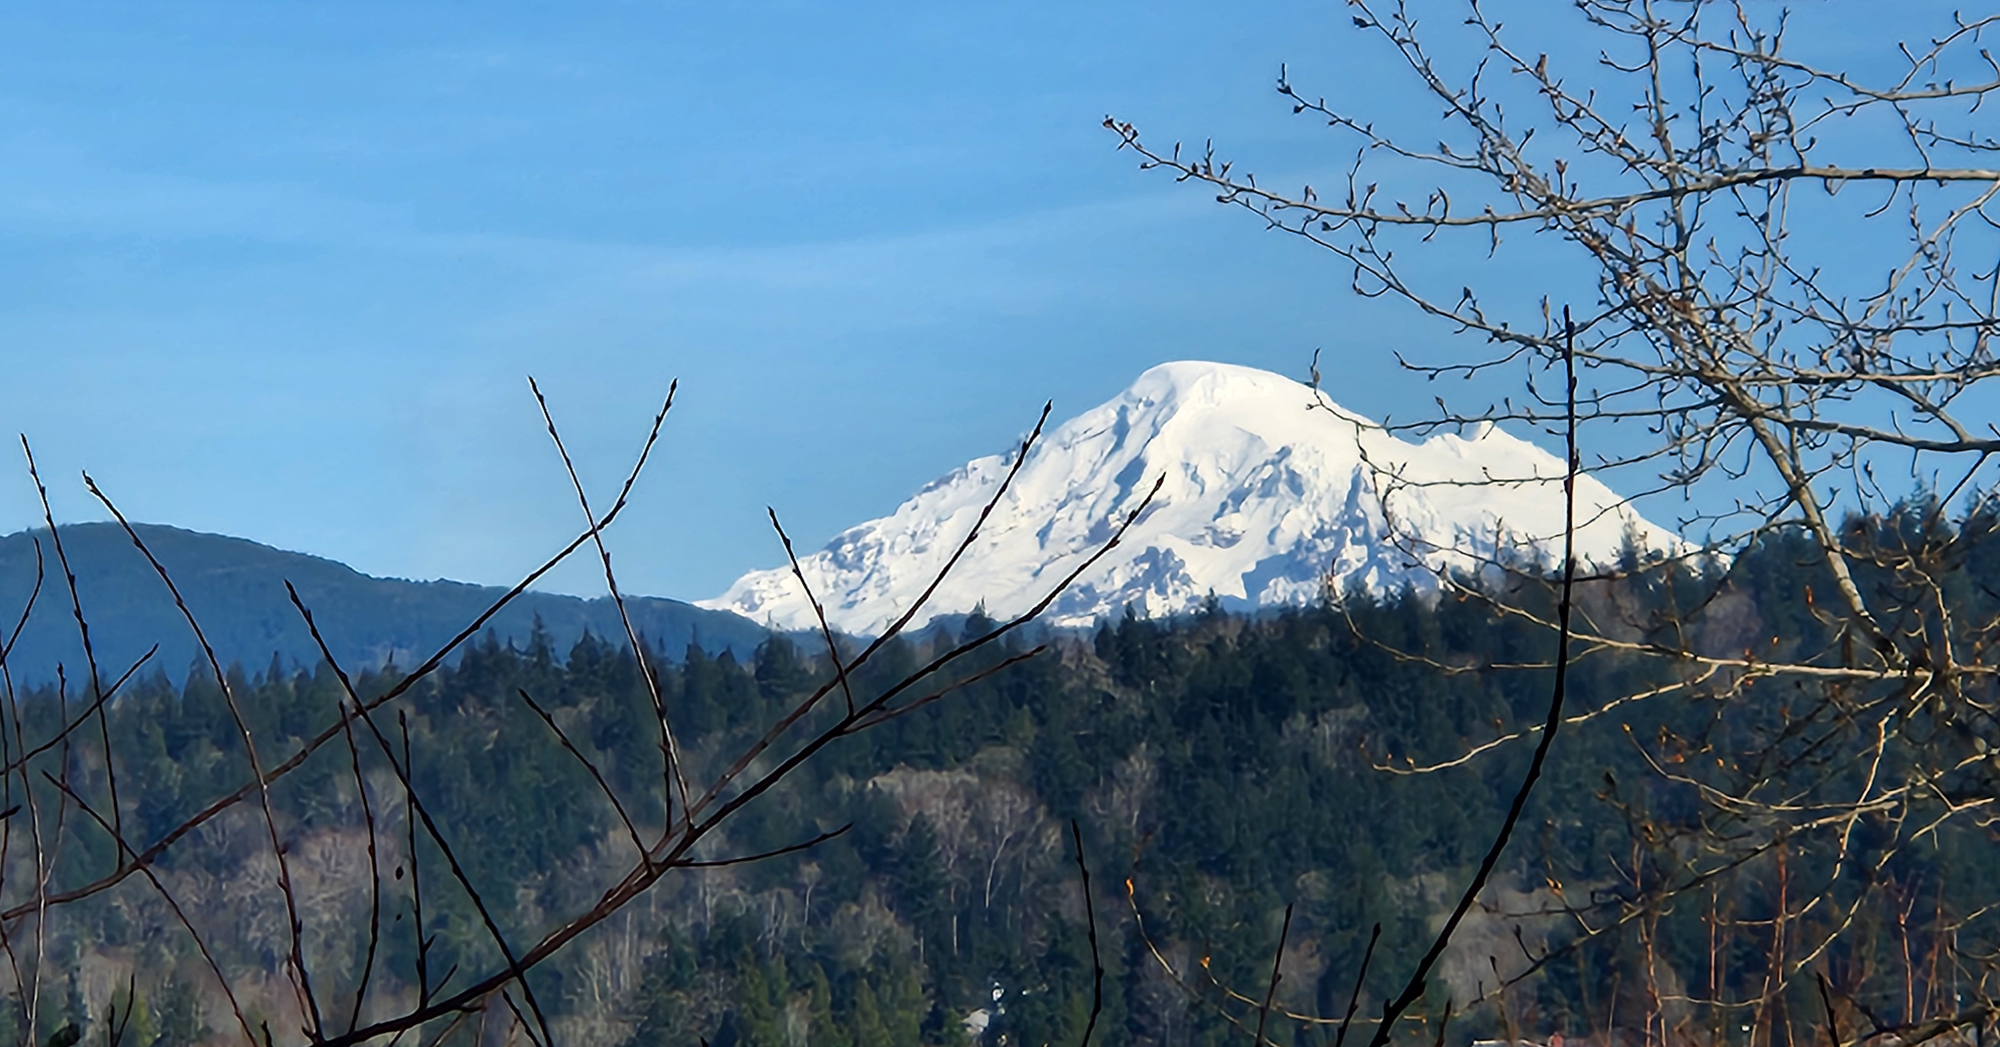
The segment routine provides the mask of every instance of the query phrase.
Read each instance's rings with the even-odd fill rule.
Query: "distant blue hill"
[[[276,656],[285,667],[318,665],[320,653],[283,590],[287,579],[298,589],[344,668],[378,667],[391,659],[407,667],[426,657],[489,606],[504,589],[446,581],[418,582],[367,576],[337,562],[234,538],[157,525],[135,525],[137,530],[174,579],[223,663],[262,671]],[[103,673],[113,679],[156,642],[160,648],[152,663],[178,683],[201,653],[164,584],[116,523],[65,525],[61,531]],[[68,595],[46,528],[0,537],[0,625],[9,640],[35,581],[35,537],[41,540],[46,574],[39,599],[7,662],[17,685],[51,682],[60,661],[73,682],[88,680]],[[667,599],[639,597],[626,600],[635,627],[649,644],[678,659],[691,642],[714,654],[730,648],[745,657],[770,634],[748,619]],[[538,616],[560,658],[586,630],[622,645],[624,634],[613,601],[528,592],[495,617],[488,626],[499,639],[524,645]]]

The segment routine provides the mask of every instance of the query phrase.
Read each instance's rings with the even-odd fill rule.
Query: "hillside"
[[[1407,594],[1345,606],[1106,623],[993,676],[979,671],[1026,652],[1010,635],[962,666],[967,685],[831,743],[730,816],[684,866],[555,954],[532,977],[556,1043],[643,1047],[976,1047],[1081,1043],[1095,982],[1075,841],[1087,857],[1104,983],[1100,1047],[1243,1044],[1279,954],[1276,1007],[1302,1014],[1380,1013],[1480,860],[1520,780],[1549,694],[1549,631],[1479,600],[1428,600]],[[1435,971],[1412,1045],[1501,1039],[1631,1047],[1642,1039],[1601,1033],[1685,985],[1732,1000],[1763,993],[1773,904],[1797,905],[1862,859],[1883,889],[1922,904],[1806,914],[1782,927],[1784,956],[1823,939],[1832,989],[1900,1021],[1905,994],[1947,989],[1950,958],[2000,949],[1991,913],[2000,877],[1991,827],[1924,808],[1904,826],[1826,821],[1764,854],[1754,830],[1702,802],[1697,770],[1730,795],[1764,781],[1779,795],[1859,795],[1873,775],[1870,761],[1786,762],[1825,745],[1824,734],[1790,736],[1777,708],[1811,695],[1788,680],[1758,682],[1741,702],[1653,687],[1680,677],[1679,663],[1599,646],[1570,666],[1577,708],[1483,900]],[[595,907],[634,862],[628,837],[666,834],[652,698],[625,657],[597,642],[558,651],[484,643],[376,716],[408,734],[407,746],[326,744],[272,789],[278,833],[293,860],[315,981],[344,1029],[355,972],[367,964],[371,911],[382,929],[366,1016],[395,1014],[425,977],[460,986],[505,964],[440,849],[414,845],[406,795],[418,795],[509,940],[532,941]],[[283,972],[286,918],[257,804],[239,803],[188,835],[177,828],[239,790],[250,771],[237,722],[212,680],[141,681],[69,750],[46,746],[30,775],[37,807],[13,823],[53,831],[64,787],[110,809],[100,745],[117,755],[124,833],[137,847],[168,839],[158,871],[257,1021],[298,1028]],[[65,960],[46,990],[43,1034],[76,1019],[94,1041],[134,976],[151,1047],[243,1042],[208,962],[154,890],[110,890],[59,906],[48,949]],[[1580,610],[1590,621],[1684,619],[1714,652],[1780,640],[1773,657],[1826,647],[1830,634],[1798,596],[1825,581],[1799,536],[1779,534],[1745,551],[1716,592],[1678,566],[1582,588]],[[691,655],[659,674],[692,784],[718,781],[830,675],[809,647],[779,636],[740,656]],[[334,720],[343,689],[325,672],[243,674],[233,684],[265,752],[296,752]],[[892,643],[853,675],[861,701],[990,620],[971,619],[961,632]],[[1982,523],[1966,562],[1963,610],[1988,619],[2000,588],[2000,532]],[[119,851],[105,832],[71,834],[52,884],[70,892],[115,869]],[[785,754],[846,713],[837,698],[776,735]],[[1971,758],[1940,791],[1983,805],[1996,779]],[[21,737],[48,740],[64,723],[54,701],[26,702]],[[1332,1042],[1274,1009],[1275,1045]],[[1556,594],[1536,583],[1514,592],[1527,608],[1547,610]],[[18,829],[12,867],[25,882],[33,858]],[[1528,976],[1498,1001],[1485,995],[1494,977]],[[1818,981],[1796,985],[1799,1006],[1820,1005]],[[1459,1001],[1445,1037],[1433,1031],[1447,999]],[[1743,1040],[1688,1038],[1682,1047],[1741,1047]],[[1881,738],[1866,721],[1836,742]],[[405,794],[390,755],[412,775]]]
[[[332,560],[272,548],[251,541],[157,525],[136,527],[173,576],[223,661],[262,669],[276,656],[283,664],[315,665],[320,655],[283,589],[290,579],[316,616],[337,658],[350,667],[378,666],[392,658],[404,664],[427,655],[484,610],[503,589],[448,581],[420,582],[370,577]],[[64,525],[62,533],[101,664],[113,677],[157,642],[161,647],[154,664],[178,681],[200,653],[194,638],[156,574],[114,523]],[[72,681],[82,678],[82,653],[68,599],[46,531],[17,533],[0,539],[0,614],[9,630],[35,585],[35,536],[41,536],[47,573],[42,592],[8,662],[18,684],[53,680],[58,661],[67,664]],[[635,627],[676,657],[691,641],[714,653],[731,648],[748,653],[765,637],[766,630],[740,617],[665,599],[641,597],[628,600]],[[525,642],[539,617],[553,643],[566,650],[587,629],[602,637],[623,637],[612,601],[530,592],[495,617],[490,626],[498,639]]]

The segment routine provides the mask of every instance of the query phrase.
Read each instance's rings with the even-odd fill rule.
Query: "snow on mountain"
[[[1271,372],[1217,363],[1175,362],[1151,368],[1118,397],[1044,434],[971,548],[916,620],[984,608],[999,618],[1026,610],[1099,547],[1163,474],[1165,485],[1122,542],[1057,599],[1043,619],[1062,626],[1086,625],[1131,605],[1152,616],[1195,610],[1211,592],[1230,608],[1311,602],[1327,585],[1435,589],[1441,566],[1474,567],[1488,558],[1559,557],[1563,517],[1561,458],[1492,427],[1407,443],[1342,409],[1314,409],[1311,388]],[[879,632],[911,605],[965,536],[1013,463],[1011,454],[982,457],[925,487],[889,515],[850,529],[800,563],[834,628],[863,636]],[[1608,562],[1631,537],[1646,549],[1678,546],[1676,536],[1643,520],[1603,484],[1582,476],[1577,491],[1577,550],[1583,559]],[[699,603],[791,630],[817,627],[811,607],[788,566],[744,574],[724,595]]]

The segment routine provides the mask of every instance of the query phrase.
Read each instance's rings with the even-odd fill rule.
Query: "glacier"
[[[1478,570],[1495,562],[1551,564],[1560,556],[1564,517],[1561,458],[1489,424],[1408,442],[1282,375],[1244,366],[1183,360],[1152,367],[1115,398],[1048,431],[1033,448],[972,546],[911,624],[979,609],[1001,619],[1026,611],[1101,546],[1162,476],[1164,485],[1121,542],[1053,602],[1041,620],[1060,627],[1084,626],[1128,608],[1155,617],[1196,610],[1212,595],[1227,608],[1246,609],[1305,603],[1346,588],[1437,590],[1443,570]],[[1012,453],[980,458],[927,485],[889,515],[854,526],[799,562],[833,629],[855,635],[878,635],[915,601],[966,535],[1014,463]],[[1683,544],[1592,477],[1577,480],[1578,559],[1608,564],[1629,545],[1672,551]],[[789,566],[749,572],[702,607],[729,610],[780,629],[817,629],[812,607]]]

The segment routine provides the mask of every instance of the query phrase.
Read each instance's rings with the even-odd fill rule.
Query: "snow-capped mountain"
[[[1564,516],[1560,458],[1491,426],[1407,443],[1345,409],[1317,409],[1311,388],[1266,370],[1212,363],[1176,362],[1153,367],[1116,398],[1044,433],[971,548],[916,620],[984,608],[999,618],[1027,609],[1101,546],[1162,475],[1165,484],[1122,542],[1057,599],[1043,619],[1061,626],[1085,625],[1132,605],[1154,616],[1192,610],[1212,592],[1228,607],[1258,607],[1311,601],[1328,585],[1436,588],[1441,566],[1473,567],[1489,558],[1558,557]],[[879,632],[911,605],[964,538],[1014,462],[1011,453],[980,458],[928,485],[889,515],[852,528],[800,563],[834,628],[862,636]],[[1583,476],[1577,490],[1577,551],[1584,560],[1609,561],[1630,536],[1644,548],[1674,548],[1678,538],[1642,519],[1603,484]],[[816,628],[811,607],[788,566],[748,573],[718,598],[700,602],[785,629]]]

